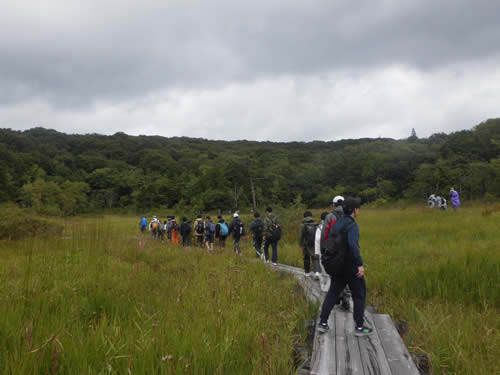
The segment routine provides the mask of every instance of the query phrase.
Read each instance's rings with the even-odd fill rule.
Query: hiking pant
[[[182,236],[182,246],[185,247],[187,246],[188,248],[190,245],[190,238],[189,234],[187,235]]]
[[[197,241],[197,245],[200,247],[203,247],[203,242],[204,236],[202,235],[197,235],[196,237]]]
[[[269,255],[268,250],[270,244],[272,248],[272,261],[273,263],[277,263],[277,242],[276,240],[266,239],[264,242],[264,249],[265,259],[267,260],[269,259]]]
[[[218,243],[219,247],[224,248],[225,248],[225,244],[226,236],[219,236],[218,241]]]
[[[240,238],[233,238],[234,247],[234,251],[239,254],[241,253],[240,246],[239,247]]]
[[[312,260],[313,268],[313,272],[317,272],[320,273],[321,269],[319,263],[319,257],[315,255],[311,255],[308,249],[304,248],[303,252],[303,256],[304,266],[305,273],[309,273],[311,269],[311,258]]]
[[[322,306],[320,316],[320,323],[327,323],[329,316],[334,306],[338,301],[340,296],[346,285],[349,285],[352,294],[354,306],[353,312],[353,316],[356,326],[359,327],[363,326],[364,316],[366,289],[365,281],[364,277],[359,278],[353,273],[348,273],[344,274],[341,274],[331,277],[331,284]]]
[[[262,236],[254,236],[253,239],[253,246],[256,251],[260,254],[261,253],[262,241]]]

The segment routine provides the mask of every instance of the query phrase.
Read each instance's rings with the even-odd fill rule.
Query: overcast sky
[[[133,135],[187,136],[229,140],[238,139],[284,141],[334,140],[346,138],[375,137],[406,138],[414,127],[419,137],[426,137],[434,133],[468,129],[489,118],[500,117],[500,2],[493,0],[386,0],[378,1],[292,0],[212,1],[170,0],[2,0],[0,16],[0,127],[20,130],[40,126],[70,133],[90,133],[113,134],[120,131]]]

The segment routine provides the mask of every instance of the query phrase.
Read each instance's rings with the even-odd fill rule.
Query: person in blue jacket
[[[323,303],[320,315],[320,323],[318,327],[318,332],[323,333],[329,330],[328,322],[329,316],[341,293],[347,284],[351,291],[354,305],[353,314],[355,324],[354,331],[354,336],[366,336],[373,333],[373,329],[364,325],[364,314],[366,294],[366,286],[364,277],[365,271],[358,244],[359,238],[359,229],[355,219],[359,213],[361,202],[360,198],[347,198],[343,204],[344,216],[333,224],[333,230],[338,233],[343,233],[347,240],[347,246],[348,250],[341,271],[331,276],[331,282],[330,287]]]
[[[139,227],[140,225],[140,231],[143,232],[146,230],[147,226],[147,220],[143,215],[140,220]]]

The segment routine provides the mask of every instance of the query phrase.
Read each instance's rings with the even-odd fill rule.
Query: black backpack
[[[203,234],[204,232],[204,224],[202,220],[199,220],[197,223],[196,232],[199,234]]]
[[[315,247],[315,243],[316,231],[318,224],[313,222],[309,222],[311,223],[304,223],[304,230],[303,234],[304,246],[310,249],[314,249]]]
[[[259,219],[256,223],[255,227],[253,229],[254,235],[257,237],[262,237],[264,227],[263,226],[263,222],[260,220]]]
[[[272,241],[276,241],[280,240],[281,236],[281,228],[279,224],[275,224],[273,223],[271,227],[271,239]]]
[[[347,241],[347,232],[354,224],[354,222],[343,227],[340,232],[336,232],[333,227],[330,230],[325,245],[325,250],[321,259],[322,264],[329,275],[336,275],[342,272],[345,268],[346,259],[348,255],[349,249]]]

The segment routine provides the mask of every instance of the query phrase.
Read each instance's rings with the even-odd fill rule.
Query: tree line
[[[31,207],[39,213],[53,215],[71,215],[120,208],[142,211],[163,207],[203,211],[216,209],[232,210],[269,204],[286,206],[302,204],[312,207],[326,207],[335,194],[362,196],[366,201],[385,202],[399,199],[423,201],[430,194],[445,194],[453,185],[463,199],[494,199],[500,196],[500,119],[490,119],[470,129],[449,134],[437,133],[427,138],[418,138],[414,130],[408,139],[398,140],[386,138],[282,143],[246,141],[217,141],[187,137],[131,136],[121,133],[108,136],[96,134],[72,135],[38,127],[23,132],[0,128],[0,202],[12,201],[23,207]]]

